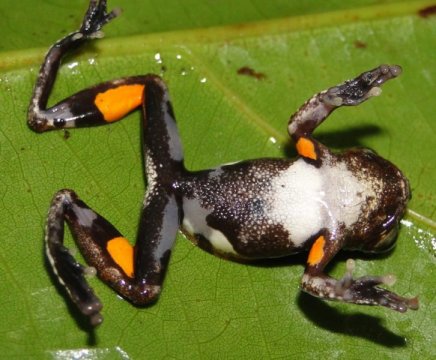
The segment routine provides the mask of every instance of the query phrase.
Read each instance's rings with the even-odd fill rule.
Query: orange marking
[[[95,105],[103,116],[105,121],[110,122],[117,121],[136,108],[143,102],[144,85],[135,84],[131,85],[123,85],[106,91],[101,93],[98,93],[94,101]]]
[[[319,264],[324,256],[324,250],[325,240],[324,236],[319,236],[314,243],[311,248],[307,261],[309,265],[313,266]]]
[[[133,246],[129,243],[127,239],[123,237],[117,237],[108,241],[106,248],[110,255],[117,265],[121,267],[125,274],[133,279],[134,273],[133,269],[134,257],[134,250]]]
[[[317,155],[315,149],[314,143],[310,140],[306,138],[302,137],[300,138],[299,138],[296,144],[296,147],[298,152],[301,156],[315,160],[317,159]]]

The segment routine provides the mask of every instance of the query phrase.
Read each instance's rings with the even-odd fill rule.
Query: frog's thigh
[[[183,199],[183,211],[184,215],[183,224],[184,229],[189,233],[193,235],[200,235],[207,240],[215,251],[225,254],[237,255],[237,253],[228,239],[222,232],[209,226],[206,219],[207,217],[212,211],[202,206],[199,200],[194,198],[195,199]]]

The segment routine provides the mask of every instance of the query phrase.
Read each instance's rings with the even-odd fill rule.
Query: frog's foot
[[[377,276],[367,276],[353,279],[352,274],[355,265],[353,260],[349,259],[347,262],[347,270],[342,279],[337,280],[324,276],[313,276],[306,273],[303,277],[302,284],[303,290],[311,294],[322,298],[364,305],[371,305],[384,306],[400,312],[406,312],[408,309],[417,310],[419,306],[419,302],[417,297],[411,298],[404,298],[377,285],[386,285],[390,286],[394,284],[396,280],[393,275]]]
[[[107,0],[91,0],[87,11],[84,17],[79,33],[87,38],[99,38],[103,36],[101,29],[104,25],[116,17],[121,13],[121,9],[117,8],[113,9],[110,13],[107,12]]]
[[[380,87],[383,83],[400,75],[402,71],[401,67],[397,65],[380,65],[380,66],[372,70],[363,73],[351,80],[346,81],[342,84],[328,89],[325,93],[321,94],[321,101],[334,107],[345,106],[355,106],[367,100],[371,97],[380,95],[382,91]]]
[[[396,277],[393,275],[377,276],[366,276],[355,279],[351,276],[355,266],[354,260],[350,259],[347,262],[347,270],[343,278],[336,282],[335,293],[341,297],[342,297],[343,301],[361,304],[375,305],[384,306],[403,313],[409,309],[416,310],[419,306],[419,302],[417,297],[409,298],[402,297],[383,288],[378,287],[377,285],[383,285],[392,286],[396,281]]]
[[[102,323],[103,319],[101,312],[103,306],[100,300],[95,294],[93,290],[88,283],[85,276],[96,276],[96,269],[93,267],[87,267],[78,263],[71,254],[70,250],[60,244],[47,244],[46,252],[51,265],[55,270],[54,272],[57,278],[65,288],[70,298],[80,312],[88,317],[91,325],[96,326]]]

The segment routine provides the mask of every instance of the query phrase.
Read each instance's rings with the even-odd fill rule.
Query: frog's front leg
[[[373,96],[378,96],[381,92],[380,86],[387,81],[401,74],[401,67],[397,65],[381,65],[374,69],[363,73],[353,79],[318,93],[313,96],[303,104],[297,112],[291,116],[288,126],[288,131],[295,143],[297,151],[302,157],[315,164],[319,164],[323,152],[328,152],[327,148],[314,139],[312,136],[313,131],[336,109],[342,106],[356,106],[367,100]]]
[[[326,266],[341,248],[343,244],[340,235],[332,236],[327,232],[319,236],[314,242],[310,250],[304,275],[303,276],[301,286],[304,291],[318,297],[328,300],[334,300],[364,305],[373,305],[384,306],[400,312],[404,312],[408,309],[418,309],[418,298],[404,298],[377,285],[386,285],[390,286],[394,284],[396,278],[392,275],[378,276],[366,276],[354,279],[352,273],[355,265],[353,260],[349,259],[347,262],[347,269],[345,275],[339,280],[329,277],[324,271]]]

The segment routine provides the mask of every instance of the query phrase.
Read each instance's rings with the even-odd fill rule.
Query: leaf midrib
[[[152,47],[156,48],[172,46],[180,47],[185,51],[189,51],[186,46],[195,43],[211,43],[236,40],[242,38],[279,35],[280,34],[340,25],[344,24],[406,16],[416,14],[421,9],[434,4],[434,1],[422,0],[421,1],[403,2],[369,6],[356,9],[351,9],[314,14],[272,19],[248,23],[164,32],[106,39],[92,44],[91,51],[98,52],[100,56],[122,56],[140,54]],[[0,53],[0,73],[31,66],[39,65],[46,48],[30,49]],[[89,57],[89,51],[86,51],[86,56]]]

